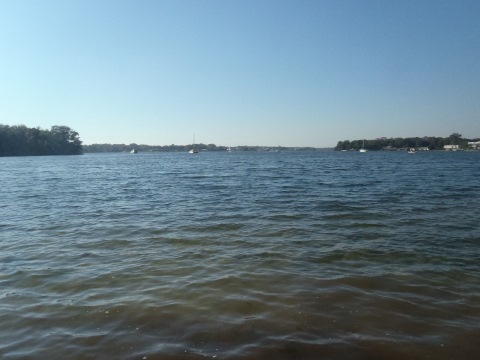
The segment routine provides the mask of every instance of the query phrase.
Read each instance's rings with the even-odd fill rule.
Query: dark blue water
[[[0,358],[5,359],[316,359],[474,359],[480,350],[480,152],[427,152],[412,154],[393,152],[319,152],[240,152],[226,153],[90,154],[85,156],[0,158]]]

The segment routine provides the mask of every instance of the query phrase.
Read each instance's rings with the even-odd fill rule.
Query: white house
[[[476,149],[480,149],[480,141],[476,141],[478,142],[468,142],[468,144],[469,148]]]

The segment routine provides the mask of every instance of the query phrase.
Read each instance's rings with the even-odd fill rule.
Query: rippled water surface
[[[231,153],[89,154],[85,156],[0,158],[0,359],[475,359],[480,351],[480,153],[346,153],[318,152],[237,152]]]

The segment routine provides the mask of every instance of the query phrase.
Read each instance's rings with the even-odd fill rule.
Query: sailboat
[[[195,147],[195,135],[194,133],[193,140],[192,149],[189,150],[189,153],[194,154],[198,153],[198,151]]]
[[[365,149],[364,145],[364,141],[363,139],[362,148],[358,151],[362,153],[369,151],[366,149]]]

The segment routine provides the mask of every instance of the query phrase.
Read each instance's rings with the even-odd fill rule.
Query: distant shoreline
[[[83,151],[86,153],[105,153],[128,152],[135,150],[139,152],[188,152],[188,150],[192,148],[192,144],[182,145],[169,145],[163,146],[145,145],[133,144],[99,144],[83,145]],[[274,147],[268,146],[237,146],[233,147],[223,146],[218,146],[214,144],[208,144],[208,145],[200,143],[201,144],[195,144],[195,148],[199,151],[207,151],[226,152],[230,151],[234,152],[239,151],[269,151],[273,152],[282,151],[334,151],[333,147],[324,148],[304,147],[288,147],[278,146]]]
[[[396,138],[386,138],[384,137],[371,140],[364,139],[339,141],[334,149],[338,151],[346,150],[357,151],[363,148],[370,151],[380,150],[391,151],[400,151],[409,149],[424,150],[447,150],[451,149],[460,150],[476,149],[480,148],[480,138],[469,139],[463,138],[461,134],[457,133],[454,133],[445,138],[428,136],[422,137]]]

